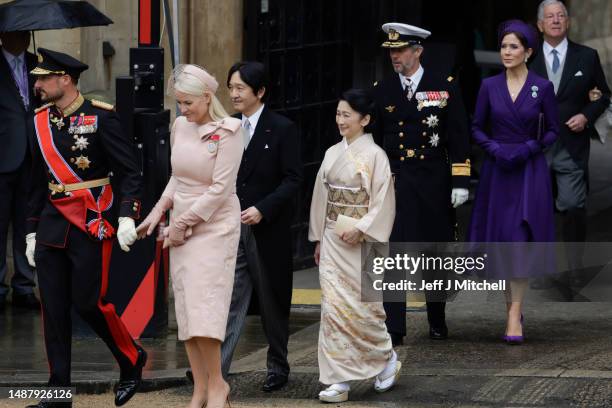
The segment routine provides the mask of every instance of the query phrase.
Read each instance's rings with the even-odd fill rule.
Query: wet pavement
[[[448,305],[447,319],[450,331],[450,340],[439,342],[429,341],[425,314],[420,299],[412,299],[407,317],[409,337],[398,351],[404,367],[399,383],[392,391],[381,395],[372,391],[371,380],[352,383],[351,402],[342,406],[354,407],[612,407],[612,304],[591,302],[573,303],[528,301],[525,310],[526,343],[520,346],[508,346],[500,340],[505,326],[503,297],[462,292]],[[277,393],[264,394],[260,388],[265,376],[265,339],[257,316],[250,316],[237,350],[231,378],[233,407],[308,407],[321,405],[315,398],[320,389],[316,356],[319,314],[318,303],[320,295],[316,268],[294,273],[294,306],[291,319],[290,359],[292,372],[288,386]],[[44,383],[48,375],[42,339],[39,313],[18,311],[8,308],[0,314],[0,386]],[[191,389],[185,382],[183,373],[188,364],[183,345],[176,340],[176,324],[170,311],[170,326],[165,338],[141,340],[149,352],[144,391],[129,406],[175,407],[186,406]],[[73,371],[78,393],[74,406],[101,407],[112,406],[112,397],[108,392],[118,374],[111,355],[100,340],[80,335],[75,337],[73,348]],[[588,203],[589,242],[612,242],[612,145],[593,144],[591,168],[591,190]],[[465,226],[471,209],[466,205],[459,212],[460,223]],[[22,402],[0,400],[0,407],[22,407]]]

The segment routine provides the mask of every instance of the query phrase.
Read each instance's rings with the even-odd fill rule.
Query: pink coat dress
[[[232,293],[237,250],[240,233],[240,207],[235,188],[237,174],[244,149],[240,128],[241,124],[238,119],[226,118],[220,122],[212,122],[201,126],[189,122],[183,117],[179,117],[174,121],[171,160],[173,173],[163,195],[173,200],[171,221],[188,211],[197,215],[198,223],[193,226],[191,235],[182,246],[170,248],[170,270],[174,294],[179,340],[187,340],[193,337],[207,337],[224,341],[227,320]]]

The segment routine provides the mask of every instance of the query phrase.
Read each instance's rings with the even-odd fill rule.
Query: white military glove
[[[36,233],[30,233],[25,236],[26,243],[26,247],[25,254],[28,262],[30,266],[35,267],[36,267],[34,258],[36,242]]]
[[[119,226],[117,232],[117,238],[120,246],[123,251],[128,252],[130,251],[129,246],[133,244],[136,240],[137,236],[134,219],[127,217],[119,217],[118,220]]]
[[[451,198],[451,202],[454,208],[456,208],[460,206],[466,202],[469,196],[469,190],[464,188],[454,188],[452,189]]]

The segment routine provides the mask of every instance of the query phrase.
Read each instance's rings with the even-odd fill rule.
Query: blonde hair
[[[192,64],[181,64],[175,68],[168,84],[168,92],[172,90],[198,97],[202,97],[207,94],[210,96],[210,103],[208,109],[210,117],[215,121],[220,121],[230,116],[224,108],[221,103],[215,95],[218,85],[215,79],[202,67]],[[194,67],[204,72],[194,75]]]

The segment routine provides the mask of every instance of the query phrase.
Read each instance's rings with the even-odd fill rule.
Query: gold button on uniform
[[[135,204],[132,209],[134,210],[132,211],[137,211],[138,209],[138,208]]]
[[[401,120],[398,124],[400,125],[398,126],[403,126],[404,122],[402,121]]]
[[[424,155],[420,155],[420,159],[422,160],[426,157]]]
[[[75,158],[70,158],[70,162],[73,163],[75,162]]]
[[[402,137],[404,137],[404,133],[402,132],[400,132],[399,135],[400,139]]]
[[[423,131],[422,136],[427,136],[427,134],[428,133],[424,132]]]
[[[426,124],[428,122],[426,120],[422,120],[422,124]]]
[[[404,147],[403,143],[402,145],[401,143],[399,146],[399,149],[403,149]]]
[[[424,145],[421,146],[422,150],[423,149],[427,147]]]
[[[404,157],[400,157],[400,161],[404,161],[406,159]]]

